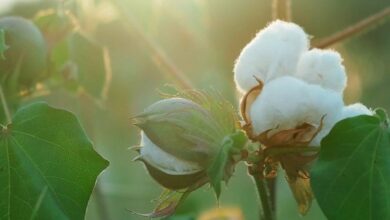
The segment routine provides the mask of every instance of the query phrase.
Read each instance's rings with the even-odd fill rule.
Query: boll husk
[[[171,98],[162,100],[157,102],[145,109],[143,113],[135,118],[137,126],[142,129],[151,142],[167,153],[187,161],[203,166],[207,163],[207,158],[217,150],[217,146],[218,132],[210,119],[211,115],[204,109],[200,105],[188,100],[181,98]]]
[[[158,167],[163,172],[170,175],[186,175],[196,173],[204,169],[200,165],[194,162],[181,159],[166,152],[161,149],[156,145],[146,136],[144,132],[141,132],[141,143],[140,154],[143,160],[147,161],[150,165],[154,167]]]
[[[134,118],[135,124],[142,130],[141,135],[141,142],[139,150],[140,155],[137,159],[144,162],[149,173],[155,180],[167,189],[176,190],[192,188],[194,185],[200,186],[214,179],[208,175],[209,170],[221,149],[223,142],[235,132],[238,127],[231,106],[221,100],[213,101],[209,96],[195,92],[185,98],[177,97],[164,99],[153,104],[144,110],[144,112]],[[229,155],[229,160],[224,166],[223,180],[227,181],[232,174],[235,162],[233,153]]]
[[[257,85],[256,78],[264,82],[269,81],[277,77],[295,73],[297,63],[300,56],[303,52],[308,50],[308,37],[305,33],[302,28],[295,24],[278,20],[271,23],[265,28],[260,31],[252,41],[245,46],[236,61],[234,68],[234,78],[238,89],[244,93]]]
[[[330,89],[342,93],[346,87],[346,83],[347,79],[344,66],[342,64],[342,59],[339,53],[332,50],[327,50],[313,49],[303,53],[298,63],[297,67],[296,76],[301,79],[306,81],[312,84],[316,84],[322,86],[323,88]]]
[[[158,182],[163,186],[170,189],[175,190],[182,189],[187,187],[191,185],[195,182],[202,181],[205,173],[200,165],[190,161],[183,160],[170,154],[169,154],[162,150],[156,145],[142,132],[141,134],[140,155],[137,159],[143,161],[150,175]]]

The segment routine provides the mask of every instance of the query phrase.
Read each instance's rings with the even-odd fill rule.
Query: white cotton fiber
[[[330,118],[329,119],[322,130],[311,143],[312,146],[320,146],[320,143],[322,139],[326,136],[337,122],[343,119],[360,115],[373,115],[373,112],[367,108],[367,107],[360,103],[356,103],[351,105],[345,106],[341,109],[340,110],[339,114],[334,114],[334,117]]]
[[[277,77],[289,74],[294,74],[299,57],[305,51],[307,51],[309,46],[308,37],[299,25],[278,20],[269,24],[266,28],[262,29],[250,43],[245,46],[235,63],[234,72],[234,78],[238,89],[242,92],[246,92],[258,84],[254,77],[256,77],[264,82],[267,82]]]
[[[345,88],[347,79],[344,66],[342,64],[342,59],[339,53],[332,50],[327,50],[313,49],[304,53],[303,53],[298,63],[297,69],[296,76],[310,83],[320,85],[325,88],[334,90],[338,92],[343,92],[344,88]]]
[[[175,175],[181,175],[195,173],[203,169],[200,166],[192,162],[184,161],[171,155],[166,152],[162,150],[157,146],[146,136],[144,132],[141,132],[141,147],[140,154],[142,159],[152,166],[168,174]]]
[[[354,104],[353,104],[346,106],[342,109],[342,114],[341,119],[343,119],[360,115],[373,115],[373,112],[370,110],[364,105],[360,103],[356,103]]]
[[[253,103],[250,110],[250,114],[255,134],[259,134],[267,130],[277,128],[275,131],[290,129],[294,128],[306,122],[318,126],[322,116],[327,115],[324,119],[324,127],[332,125],[337,118],[343,106],[342,95],[334,91],[325,89],[317,85],[311,85],[299,79],[288,76],[284,76],[274,80],[265,85],[262,92]]]

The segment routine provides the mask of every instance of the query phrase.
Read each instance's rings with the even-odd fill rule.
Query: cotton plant
[[[182,93],[159,101],[146,108],[142,113],[133,118],[134,124],[142,130],[140,146],[133,148],[139,152],[139,156],[135,160],[143,162],[149,173],[156,181],[166,189],[159,199],[159,203],[153,212],[144,216],[150,217],[162,217],[172,214],[183,199],[191,192],[208,183],[213,187],[218,198],[221,192],[221,181],[227,182],[233,174],[235,165],[243,158],[243,148],[247,140],[238,123],[237,116],[232,106],[218,95],[213,93],[191,91]]]
[[[323,145],[333,146],[335,141],[339,146],[345,144],[350,147],[343,137],[356,137],[348,133],[340,138],[337,133],[354,131],[363,133],[362,126],[355,130],[359,120],[363,123],[374,123],[387,128],[388,122],[386,114],[381,110],[374,111],[360,103],[346,105],[343,100],[343,93],[347,84],[347,76],[341,55],[335,50],[310,48],[310,38],[301,27],[293,23],[276,20],[263,29],[243,48],[234,65],[234,80],[240,96],[239,114],[235,111],[231,104],[215,92],[187,91],[180,91],[175,95],[167,97],[149,106],[140,114],[133,118],[133,123],[140,128],[141,141],[139,146],[133,148],[139,153],[134,160],[143,162],[149,174],[165,189],[152,213],[143,215],[151,218],[168,216],[174,213],[176,209],[190,193],[205,185],[211,185],[218,199],[222,190],[222,182],[228,182],[233,175],[235,167],[240,161],[244,161],[248,168],[248,173],[253,177],[261,197],[265,219],[275,219],[268,196],[273,193],[269,191],[267,184],[276,177],[281,167],[284,171],[293,195],[298,205],[298,211],[302,214],[307,214],[314,196],[309,169],[316,160],[328,165],[327,157],[324,161],[319,152]],[[316,189],[326,188],[321,181],[316,181]],[[314,174],[323,172],[321,165]],[[315,178],[322,179],[321,174]]]
[[[270,23],[267,27],[260,31],[250,43],[244,47],[235,64],[234,75],[236,85],[243,97],[241,103],[241,110],[247,125],[251,127],[248,131],[252,135],[259,135],[264,132],[293,129],[300,125],[307,123],[317,128],[321,127],[321,131],[308,143],[312,146],[319,146],[321,140],[337,122],[345,118],[363,114],[372,115],[372,111],[360,103],[347,106],[343,103],[343,92],[346,86],[347,78],[340,54],[333,50],[309,49],[309,36],[305,34],[302,28],[295,24],[278,20]]]

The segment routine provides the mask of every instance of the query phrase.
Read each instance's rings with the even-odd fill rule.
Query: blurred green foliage
[[[42,2],[18,4],[4,15],[18,15],[33,19],[39,11],[50,9],[71,11],[78,23],[76,28],[87,34],[99,48],[88,51],[76,52],[83,47],[75,47],[73,63],[57,62],[64,67],[63,71],[54,71],[53,79],[68,76],[87,79],[83,92],[71,86],[75,92],[70,92],[63,87],[50,90],[50,94],[44,93],[25,100],[24,104],[39,100],[46,100],[52,105],[70,110],[77,114],[90,137],[94,142],[98,152],[110,161],[110,166],[99,179],[87,211],[87,219],[144,219],[130,213],[128,210],[147,212],[153,209],[153,205],[150,201],[158,196],[161,189],[145,172],[144,165],[130,161],[136,155],[127,148],[138,143],[139,139],[138,130],[130,125],[130,117],[160,98],[158,91],[166,91],[166,84],[172,84],[176,81],[168,73],[173,70],[166,67],[161,59],[168,58],[174,66],[174,71],[184,73],[196,88],[215,88],[237,106],[237,100],[232,71],[233,64],[241,49],[263,27],[271,20],[271,0],[133,0],[73,0],[53,1],[47,0]],[[389,91],[390,73],[390,21],[332,47],[341,53],[344,59],[349,79],[345,100],[348,103],[360,101],[373,108],[380,106],[390,111]],[[311,34],[314,40],[327,36],[385,8],[390,6],[389,0],[316,0],[292,1],[293,21],[304,27],[307,33]],[[221,206],[241,207],[246,219],[253,220],[258,217],[257,200],[252,182],[246,173],[245,167],[241,163],[221,197]],[[278,181],[279,190],[277,196],[278,207],[277,214],[280,219],[325,219],[316,203],[306,217],[299,216],[295,202],[285,182]],[[211,189],[204,187],[191,195],[179,210],[177,219],[184,219],[197,216],[201,212],[217,206],[216,201]],[[62,42],[54,52],[59,59],[69,52],[64,49],[68,43]],[[109,61],[109,71],[100,56],[103,48],[108,51]],[[101,73],[113,73],[104,79],[111,79],[110,84],[102,86]],[[77,69],[73,64],[87,61],[85,69]],[[101,89],[106,91],[105,97],[97,96]],[[155,54],[162,50],[164,57]],[[48,84],[55,84],[52,79]],[[80,76],[83,71],[87,74]],[[279,180],[284,178],[281,174]]]

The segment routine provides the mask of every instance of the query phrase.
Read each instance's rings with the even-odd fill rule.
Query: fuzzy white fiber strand
[[[334,91],[325,89],[317,85],[311,85],[297,78],[288,76],[284,76],[274,80],[265,85],[262,92],[253,103],[250,110],[250,114],[254,131],[257,135],[270,129],[275,129],[274,132],[283,130],[292,129],[306,122],[314,125],[319,126],[322,117],[325,115],[323,123],[324,128],[332,127],[339,116],[338,116],[343,106],[342,95]]]
[[[290,74],[291,75],[295,73],[298,60],[300,56],[303,52],[308,50],[309,44],[308,37],[301,27],[295,24],[278,20],[269,24],[266,28],[262,29],[250,43],[245,46],[235,63],[234,72],[234,77],[237,88],[244,93],[257,85],[255,77],[264,82],[267,82],[277,77]]]
[[[373,112],[364,105],[360,103],[356,103],[354,104],[353,104],[346,106],[342,109],[342,114],[341,119],[343,119],[353,117],[360,115],[373,115]]]
[[[195,173],[203,169],[200,166],[192,162],[182,160],[174,156],[173,156],[162,150],[157,146],[146,136],[144,132],[141,132],[141,147],[140,154],[142,159],[152,166],[160,170],[165,173],[172,175],[182,175]]]
[[[332,50],[327,50],[313,49],[303,53],[298,63],[297,68],[296,76],[312,84],[317,84],[327,89],[331,89],[341,93],[343,92],[346,86],[347,79],[344,67],[342,63],[342,59],[339,53]]]

